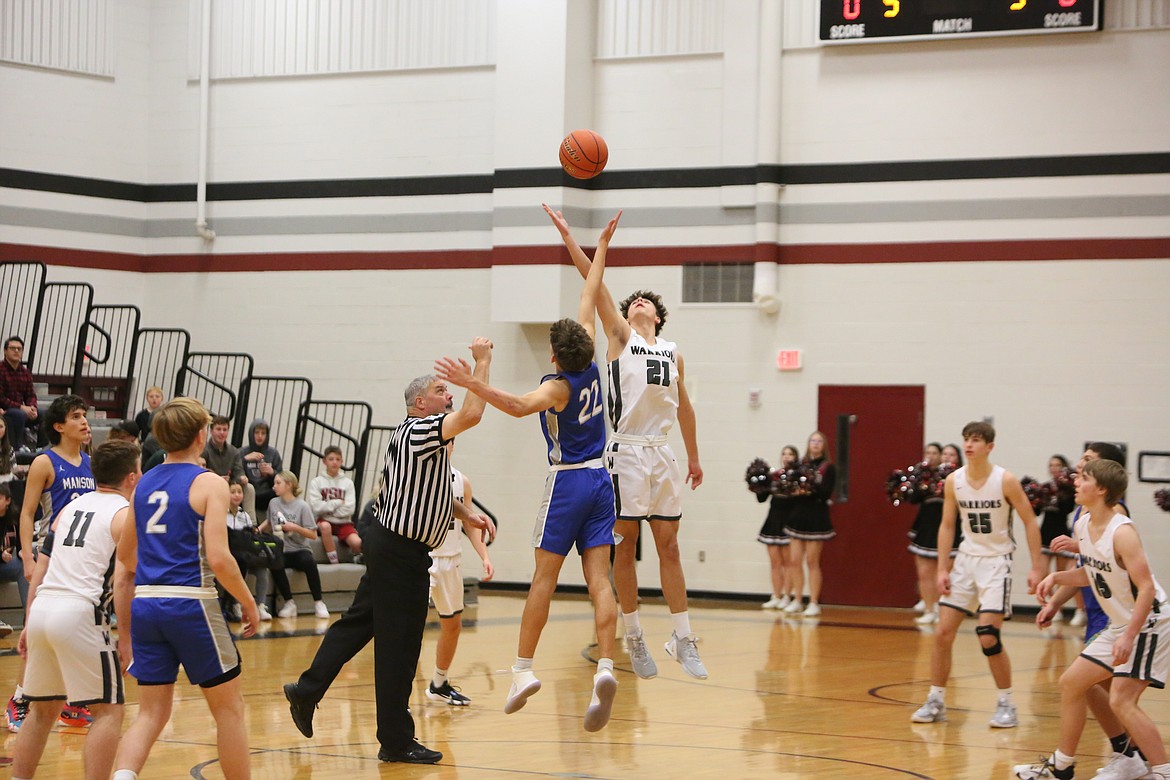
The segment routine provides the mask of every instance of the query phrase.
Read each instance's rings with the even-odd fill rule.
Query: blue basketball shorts
[[[135,596],[131,606],[131,637],[133,658],[128,670],[142,685],[167,685],[176,683],[180,664],[192,684],[210,687],[226,682],[239,674],[240,660],[235,644],[216,599]]]
[[[615,544],[614,525],[616,521],[613,486],[610,477],[599,461],[597,467],[554,470],[547,476],[544,496],[538,515],[533,535],[533,546],[565,557],[575,544],[579,554],[592,547]]]

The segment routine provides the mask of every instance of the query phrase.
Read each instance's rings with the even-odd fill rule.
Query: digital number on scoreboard
[[[856,43],[905,39],[927,39],[1094,31],[1100,29],[1100,0],[820,0],[819,40],[825,44]]]

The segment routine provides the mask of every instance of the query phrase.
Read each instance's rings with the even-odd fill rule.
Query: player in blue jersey
[[[33,460],[27,476],[20,520],[21,555],[26,581],[32,577],[37,553],[56,515],[70,501],[94,490],[95,486],[89,455],[82,450],[91,435],[86,413],[88,408],[84,400],[75,395],[65,395],[54,400],[44,415],[45,428],[51,447]],[[29,708],[22,691],[23,669],[10,702],[5,716],[10,730],[17,733]],[[85,706],[66,705],[59,718],[64,725],[80,727],[88,726],[93,720]]]
[[[118,551],[119,568],[115,582],[115,602],[120,621],[119,653],[124,667],[139,681],[139,714],[124,736],[115,763],[114,780],[134,780],[170,716],[180,664],[191,683],[200,686],[216,723],[219,763],[226,778],[233,780],[251,777],[240,679],[240,659],[218,603],[215,579],[241,604],[244,637],[253,635],[259,623],[257,607],[228,548],[226,516],[230,498],[225,480],[199,465],[211,417],[197,400],[179,397],[164,405],[153,416],[152,431],[168,455],[162,464],[149,471],[138,483]]]
[[[445,359],[436,364],[436,373],[444,380],[467,389],[494,406],[518,418],[538,412],[547,447],[550,468],[533,538],[536,568],[523,613],[513,680],[504,709],[508,714],[518,711],[541,686],[531,667],[564,559],[576,545],[594,608],[599,657],[592,698],[583,720],[586,731],[598,731],[608,723],[617,686],[612,667],[617,608],[609,581],[610,554],[615,541],[613,529],[616,521],[613,486],[602,459],[606,440],[603,400],[598,367],[594,361],[595,307],[602,280],[606,252],[621,212],[601,232],[595,256],[581,296],[577,320],[562,319],[550,327],[551,360],[557,371],[544,377],[537,389],[518,397],[475,379],[465,362]]]

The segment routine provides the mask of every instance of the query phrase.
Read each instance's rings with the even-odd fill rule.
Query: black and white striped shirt
[[[445,414],[426,417],[409,417],[395,429],[387,448],[383,476],[383,486],[374,510],[379,522],[394,533],[425,544],[433,550],[442,543],[449,529],[453,512],[452,499],[451,470],[445,441],[442,437],[442,424]]]

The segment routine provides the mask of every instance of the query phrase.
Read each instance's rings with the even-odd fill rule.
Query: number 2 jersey
[[[1012,534],[1012,509],[1003,492],[1003,478],[1006,470],[999,466],[993,466],[992,470],[982,487],[976,489],[968,482],[966,466],[954,472],[953,485],[958,514],[958,518],[964,537],[959,546],[959,551],[973,556],[986,557],[1013,554],[1015,543]]]
[[[1116,530],[1123,525],[1133,523],[1130,519],[1118,513],[1110,519],[1099,539],[1094,544],[1089,532],[1090,514],[1084,513],[1077,519],[1074,529],[1080,552],[1079,560],[1088,573],[1091,586],[1102,609],[1108,615],[1111,627],[1125,627],[1132,617],[1137,591],[1127,572],[1118,562],[1114,547],[1114,538]],[[1166,593],[1155,578],[1154,583],[1155,591],[1151,615],[1160,614],[1166,607]]]
[[[160,586],[168,588],[189,588],[208,589],[214,597],[213,574],[207,561],[203,538],[204,517],[196,513],[190,506],[190,492],[193,481],[207,470],[195,464],[181,463],[163,463],[143,475],[136,488],[133,501],[138,548],[138,556],[135,586]],[[190,592],[177,591],[174,596],[200,597]]]
[[[594,361],[585,370],[578,372],[563,371],[543,377],[541,382],[557,379],[567,382],[569,389],[569,399],[564,409],[558,413],[550,407],[539,416],[548,449],[548,461],[551,466],[578,464],[601,458],[605,447],[606,435],[604,416],[604,404],[600,389],[600,372]]]
[[[678,385],[677,344],[658,338],[652,346],[635,331],[631,330],[630,337],[621,354],[609,364],[609,395],[611,420],[615,434],[641,436],[666,436],[676,421],[679,401]]]

